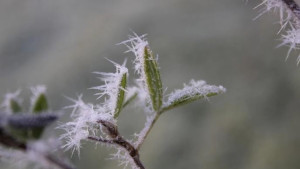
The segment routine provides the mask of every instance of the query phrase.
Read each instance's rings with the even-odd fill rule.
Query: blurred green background
[[[165,168],[180,169],[184,168],[217,169],[300,169],[300,99],[300,68],[295,64],[299,52],[293,52],[286,61],[287,47],[275,48],[280,43],[278,15],[269,13],[254,21],[259,12],[252,9],[262,1],[258,0],[245,1],[241,0],[154,0],[150,1],[142,0],[50,0],[0,0],[0,93],[3,97],[6,92],[12,92],[20,88],[23,89],[22,96],[28,97],[30,93],[27,88],[41,83],[47,85],[52,109],[57,110],[71,103],[64,96],[74,97],[83,92],[85,101],[97,102],[92,90],[86,89],[101,83],[91,71],[114,71],[113,65],[107,61],[105,57],[122,64],[125,57],[132,61],[132,54],[124,54],[126,47],[114,45],[126,39],[132,30],[141,35],[146,33],[154,54],[159,54],[159,59],[164,87],[170,92],[193,78],[206,80],[210,84],[222,85],[228,89],[226,93],[212,98],[208,101],[199,101],[168,112],[161,117],[141,150],[141,159],[147,169],[160,169]],[[71,160],[80,169],[96,169],[121,168],[116,161],[108,160],[112,151],[104,146],[96,146],[87,142],[83,146],[80,156],[74,155]],[[130,138],[143,127],[145,119],[141,110],[131,106],[121,114],[119,122],[121,133]],[[46,132],[46,137],[58,135],[60,131],[51,129]],[[68,121],[68,110],[61,122]],[[8,166],[1,164],[0,169],[8,168]]]

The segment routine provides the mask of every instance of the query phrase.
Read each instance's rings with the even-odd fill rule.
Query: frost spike
[[[1,107],[5,108],[5,114],[8,115],[17,113],[22,111],[22,109],[20,105],[21,105],[21,99],[19,97],[21,90],[17,90],[17,91],[13,93],[9,93],[5,94],[5,95],[4,99],[5,98],[3,102],[0,106]]]
[[[96,73],[101,75],[100,80],[104,81],[104,84],[102,85],[90,88],[91,89],[95,89],[100,91],[101,92],[94,94],[99,96],[98,98],[105,96],[105,101],[103,105],[105,106],[103,106],[109,114],[110,114],[115,118],[117,118],[122,108],[122,107],[124,100],[127,82],[128,70],[125,66],[126,64],[126,59],[122,65],[120,65],[112,61],[107,59],[109,61],[115,65],[116,71],[115,73],[95,72]]]
[[[127,84],[127,73],[124,73],[122,76],[119,86],[118,94],[117,95],[117,99],[116,108],[114,114],[114,118],[117,118],[118,117],[123,106],[123,104],[125,96],[125,91]]]
[[[156,60],[153,56],[153,55],[147,46],[145,46],[144,51],[144,69],[146,77],[146,81],[152,104],[153,109],[157,112],[160,108],[162,104],[162,85],[160,77],[160,75],[158,67]]]

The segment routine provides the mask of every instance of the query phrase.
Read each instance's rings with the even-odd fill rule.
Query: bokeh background
[[[245,1],[241,0],[154,0],[150,1],[142,0],[50,0],[0,0],[0,95],[20,89],[24,98],[29,97],[29,87],[39,84],[47,84],[50,101],[53,110],[58,110],[71,103],[63,96],[75,97],[82,92],[86,101],[97,103],[96,96],[87,88],[101,84],[92,71],[114,71],[113,65],[107,61],[105,57],[120,63],[126,58],[133,60],[132,54],[124,54],[126,47],[114,45],[126,39],[132,30],[141,35],[146,33],[154,54],[159,54],[159,59],[164,87],[170,92],[192,79],[203,79],[212,84],[222,85],[227,88],[227,93],[212,98],[208,101],[199,101],[168,112],[161,117],[141,150],[141,158],[146,168],[159,169],[165,168],[180,169],[184,168],[207,169],[300,169],[300,99],[300,69],[295,62],[299,52],[295,51],[286,59],[288,47],[275,48],[280,42],[278,15],[271,13],[253,21],[260,11],[252,9],[262,1],[258,0]],[[112,151],[106,147],[93,145],[87,142],[83,146],[80,156],[75,155],[70,159],[80,169],[98,169],[121,168],[116,161],[108,160]],[[145,118],[141,110],[133,107],[128,108],[121,114],[119,122],[121,133],[129,138],[143,127]],[[61,132],[54,129],[55,125],[47,131],[44,138],[56,136]],[[69,110],[60,121],[68,121]],[[1,169],[14,167],[1,164]]]

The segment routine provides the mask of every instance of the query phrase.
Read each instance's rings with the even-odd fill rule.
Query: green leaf
[[[48,110],[48,105],[46,97],[44,93],[42,93],[38,96],[37,96],[36,100],[34,102],[32,112],[37,114]]]
[[[227,90],[222,86],[209,85],[204,81],[197,81],[191,80],[189,84],[185,85],[183,89],[176,90],[172,93],[170,95],[166,104],[162,109],[161,112],[163,112],[170,109],[198,100],[204,98],[206,98],[220,94],[225,92]]]
[[[11,134],[20,140],[25,141],[27,140],[29,135],[29,131],[21,128],[18,129],[8,126],[7,129],[10,133]],[[23,110],[22,109],[18,102],[14,99],[10,99],[9,102],[9,106],[11,110],[11,112],[15,114],[15,113],[19,113]]]
[[[19,104],[16,100],[12,99],[10,99],[10,106],[11,112],[16,113],[23,111],[22,110],[21,106]]]
[[[155,58],[154,59],[152,52],[148,48],[147,45],[144,49],[144,69],[146,77],[146,81],[152,104],[154,110],[157,111],[159,110],[162,104],[162,84],[159,71],[158,65]]]
[[[33,105],[33,107],[32,112],[36,114],[43,113],[41,112],[46,112],[48,109],[48,104],[47,99],[44,93],[42,93],[38,95]],[[31,134],[32,138],[37,139],[39,139],[42,135],[45,127],[38,127],[36,128],[35,128],[31,130]]]
[[[179,106],[187,104],[191,102],[205,98],[206,98],[220,94],[218,93],[209,93],[208,95],[204,96],[200,94],[193,96],[194,97],[188,96],[184,96],[176,100],[175,100],[168,105],[166,105],[166,106],[162,108],[162,112],[172,109]]]
[[[117,99],[116,108],[114,114],[114,118],[117,118],[119,116],[120,112],[123,107],[123,104],[125,96],[125,91],[127,84],[127,73],[124,73],[122,76],[119,86],[118,95],[117,93],[118,98]]]

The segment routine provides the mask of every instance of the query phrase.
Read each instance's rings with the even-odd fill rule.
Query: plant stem
[[[140,132],[141,134],[138,139],[136,147],[137,150],[139,150],[145,140],[149,134],[153,127],[156,122],[160,116],[162,112],[163,111],[158,111],[150,120],[150,121],[146,123],[145,128]]]
[[[127,141],[120,135],[118,130],[116,126],[112,123],[108,121],[100,120],[97,122],[99,123],[107,129],[107,133],[111,138],[112,139],[107,139],[97,138],[92,136],[88,136],[87,139],[104,143],[113,144],[115,144],[125,149],[127,152],[131,157],[135,164],[135,165],[141,169],[145,169],[145,168],[140,160],[139,155],[138,149],[135,148],[131,143]]]
[[[300,8],[298,4],[293,0],[282,0],[293,13],[298,19],[299,21],[300,19]]]

